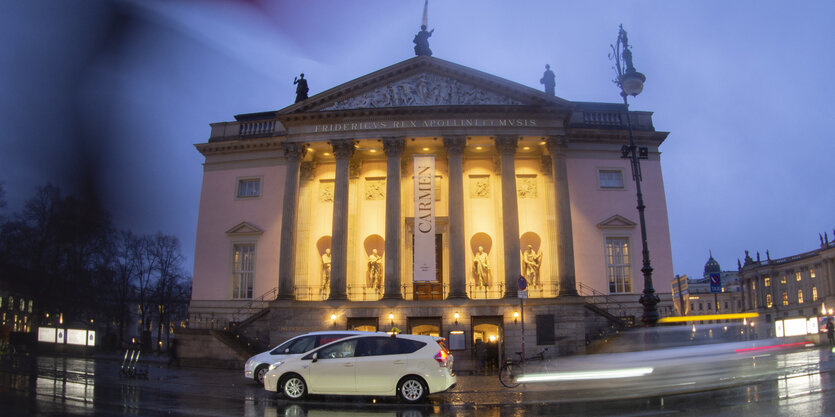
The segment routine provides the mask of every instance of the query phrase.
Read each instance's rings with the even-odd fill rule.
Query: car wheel
[[[410,403],[414,403],[422,401],[426,397],[427,391],[426,385],[421,378],[413,376],[408,376],[403,378],[398,385],[397,391],[400,398],[404,401]]]
[[[303,398],[306,394],[306,385],[302,377],[296,374],[291,374],[283,378],[281,385],[281,389],[284,395],[289,399],[295,400]]]
[[[264,378],[266,374],[268,371],[268,367],[263,365],[258,367],[257,367],[254,373],[255,378],[254,378],[257,383],[261,385],[265,384],[264,383]]]

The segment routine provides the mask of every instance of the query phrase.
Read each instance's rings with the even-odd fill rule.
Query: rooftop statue
[[[307,82],[304,78],[304,74],[302,73],[299,78],[294,76],[294,84],[297,85],[296,90],[296,96],[295,103],[308,99],[308,92],[309,90]]]
[[[435,30],[427,31],[426,29],[426,25],[421,25],[421,31],[416,34],[412,42],[416,44],[415,45],[414,49],[416,56],[431,56],[432,52],[429,46],[428,39],[432,34]]]
[[[545,92],[550,95],[555,95],[555,76],[554,72],[550,70],[550,65],[546,64],[546,70],[543,75],[540,81],[541,84],[544,84],[545,88]]]

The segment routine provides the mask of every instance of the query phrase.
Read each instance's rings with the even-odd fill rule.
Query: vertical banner
[[[413,282],[419,282],[436,281],[435,246],[435,164],[434,155],[414,155],[414,259]]]

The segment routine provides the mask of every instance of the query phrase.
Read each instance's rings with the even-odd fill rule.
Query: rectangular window
[[[788,306],[789,304],[788,293],[784,291],[783,293],[782,291],[782,302],[784,306]]]
[[[752,281],[751,283],[752,285],[751,287],[752,291],[756,291],[756,281]]]
[[[543,315],[536,315],[536,345],[553,345],[555,342],[555,318],[553,314],[547,314]]]
[[[235,244],[233,247],[232,290],[232,299],[251,299],[253,291],[253,284],[255,273],[255,244]]]
[[[599,172],[599,184],[600,188],[609,189],[624,189],[622,170],[612,170],[600,169]]]
[[[771,285],[770,281],[770,277],[765,277],[764,280],[764,287],[770,287]]]
[[[782,275],[780,282],[782,284],[786,284],[787,282],[786,275],[784,275],[786,274]]]
[[[802,278],[800,270],[799,272],[798,270],[795,274],[796,281],[800,282]]]
[[[812,300],[813,302],[818,300],[818,292],[816,287],[812,287]]]
[[[802,289],[798,289],[797,294],[798,302],[799,304],[803,304],[804,302],[803,295],[803,291]]]
[[[810,277],[811,279],[815,279],[815,277],[816,277],[814,268],[810,268]]]
[[[238,182],[237,192],[236,196],[239,198],[246,198],[259,197],[261,188],[260,185],[260,178],[249,178],[247,179],[240,179]]]
[[[766,306],[767,308],[771,308],[773,307],[773,303],[771,294],[766,294]]]
[[[627,238],[606,238],[606,254],[607,272],[609,283],[609,289],[610,293],[632,293],[630,256],[629,251],[629,244]]]

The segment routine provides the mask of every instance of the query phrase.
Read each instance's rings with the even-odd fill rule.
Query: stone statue
[[[323,288],[328,288],[331,274],[331,252],[329,248],[327,248],[322,256],[322,284]]]
[[[371,254],[368,259],[368,268],[370,283],[371,288],[379,288],[381,284],[381,273],[382,257],[378,255],[377,249],[373,249]]]
[[[539,285],[539,270],[541,263],[542,254],[534,251],[531,245],[527,245],[527,248],[523,254],[523,261],[525,269],[525,277],[529,285],[534,286]]]
[[[551,95],[555,95],[555,76],[554,72],[550,70],[550,65],[546,64],[546,70],[543,75],[540,81],[541,84],[544,84],[545,88],[545,93]]]
[[[429,48],[428,39],[434,31],[434,28],[430,31],[426,31],[426,25],[421,25],[421,31],[416,34],[412,42],[416,44],[415,45],[414,49],[416,56],[431,56],[433,51]]]
[[[297,85],[296,90],[296,95],[295,104],[308,98],[308,92],[309,90],[307,82],[304,78],[304,73],[300,73],[300,78],[294,76],[294,85]]]
[[[474,257],[473,264],[473,272],[477,286],[487,286],[489,281],[489,261],[488,254],[483,251],[483,247],[479,245],[478,250]]]

